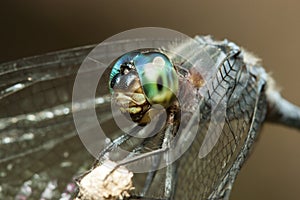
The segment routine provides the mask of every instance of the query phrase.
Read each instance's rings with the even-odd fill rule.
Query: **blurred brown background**
[[[193,1],[156,0],[150,1],[144,0],[102,1],[83,1],[75,0],[62,2],[58,0],[40,1],[26,1],[15,1],[3,2],[0,9],[1,17],[1,44],[0,62],[62,49],[95,43],[99,43],[108,37],[125,30],[137,27],[154,26],[174,29],[191,36],[198,34],[210,34],[219,39],[227,38],[254,52],[263,59],[265,68],[271,72],[281,87],[283,95],[300,106],[299,79],[300,67],[299,63],[300,33],[300,2],[296,0],[251,0],[245,1],[239,0],[215,1],[217,0]],[[254,151],[246,164],[243,168],[233,189],[232,200],[241,199],[245,200],[262,199],[299,199],[300,193],[300,132],[279,126],[266,124]]]

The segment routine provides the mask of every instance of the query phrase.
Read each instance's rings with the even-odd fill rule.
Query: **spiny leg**
[[[169,163],[172,162],[172,153],[171,156],[168,152],[167,157],[166,177],[165,182],[165,197],[168,199],[172,199],[175,189],[176,178],[177,162]],[[174,115],[172,114],[169,115],[169,119],[168,121],[169,125],[166,130],[165,136],[163,144],[163,148],[165,147],[169,149],[173,148],[172,146],[172,142],[171,142],[173,138],[174,132],[176,129],[174,125]]]
[[[154,156],[153,169],[159,165],[161,158],[163,155],[163,153],[167,153],[166,156],[166,163],[168,164],[166,168],[166,176],[164,186],[164,199],[172,199],[175,190],[176,178],[177,163],[175,162],[169,164],[172,160],[171,154],[167,152],[172,148],[172,144],[171,140],[172,140],[174,134],[174,130],[176,130],[176,126],[175,128],[173,121],[168,120],[169,122],[166,127],[166,130],[164,134],[164,137],[161,149],[156,150],[136,156],[133,157],[129,156],[125,159],[119,162],[116,168],[119,166],[129,164],[136,161],[146,158],[150,156]],[[145,200],[150,198],[144,196],[145,195],[149,189],[156,174],[156,169],[155,171],[151,170],[152,171],[148,173],[143,190],[140,196],[134,196],[134,198],[129,198],[132,199],[136,198]],[[147,140],[144,142],[147,143]]]
[[[135,196],[135,198],[142,199],[151,199],[146,196],[156,175],[156,170],[161,163],[161,159],[165,153],[168,153],[168,151],[171,147],[171,141],[173,137],[174,133],[173,133],[176,129],[172,120],[167,120],[164,130],[160,132],[163,137],[160,144],[157,142],[159,149],[150,151],[152,152],[142,153],[142,151],[146,149],[148,145],[153,142],[153,138],[149,137],[141,140],[139,144],[133,149],[131,151],[124,159],[120,160],[111,172],[107,177],[116,169],[120,166],[132,163],[138,160],[143,159],[153,158],[152,163],[151,169],[146,178],[143,189],[140,196]],[[107,158],[107,153],[112,152],[115,148],[119,147],[126,142],[137,135],[138,136],[141,131],[145,131],[146,127],[134,126],[130,131],[130,135],[126,134],[121,135],[106,146],[100,153],[96,162],[91,170],[98,166]],[[174,193],[176,165],[174,164],[169,164],[166,169],[164,188],[165,193],[163,199],[170,199]],[[167,154],[166,154],[167,164],[170,163],[171,157]]]
[[[145,196],[147,192],[148,192],[154,178],[156,174],[157,170],[153,170],[153,171],[148,172],[145,182],[143,189],[141,193],[141,196]],[[156,158],[153,163],[152,162],[153,168],[151,169],[156,169],[159,165],[161,158],[161,156],[160,156]]]

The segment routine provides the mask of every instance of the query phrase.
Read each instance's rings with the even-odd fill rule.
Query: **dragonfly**
[[[0,199],[71,199],[76,189],[74,178],[83,173],[77,184],[91,171],[105,162],[106,157],[114,158],[121,165],[128,166],[141,161],[156,169],[141,173],[134,173],[133,178],[134,189],[130,190],[127,199],[228,199],[235,180],[252,147],[264,121],[278,123],[300,129],[300,109],[283,98],[277,90],[271,77],[265,72],[258,59],[228,40],[216,41],[210,37],[198,36],[194,39],[198,47],[193,46],[188,42],[184,42],[176,48],[175,53],[159,49],[143,49],[145,43],[149,42],[142,39],[126,39],[115,42],[105,42],[97,53],[98,59],[113,61],[105,72],[96,92],[96,103],[87,101],[84,106],[72,107],[73,86],[82,63],[96,45],[87,46],[41,55],[1,64],[0,71],[0,102],[1,106],[0,117],[0,183]],[[112,85],[117,87],[120,82],[120,74],[130,74],[133,66],[136,79],[144,79],[143,74],[136,71],[135,64],[148,54],[154,54],[169,63],[173,78],[179,78],[171,85],[178,84],[174,89],[182,97],[180,106],[175,97],[169,98],[165,104],[151,99],[142,87],[140,92],[147,103],[142,113],[128,108],[124,110],[135,123],[128,129],[131,134],[126,134],[116,128],[111,109],[112,102],[116,101],[115,93],[122,94],[122,87],[115,91]],[[86,173],[94,159],[85,149],[78,137],[73,115],[91,107],[95,105],[98,120],[105,132],[109,133],[107,145],[97,153],[98,158],[91,170]],[[152,109],[154,103],[162,104],[166,115],[154,112],[158,119],[163,119],[158,132],[146,138],[136,136],[141,133],[149,122],[146,113]],[[165,155],[164,147],[176,144],[184,144],[186,138],[194,138],[180,157],[169,164],[167,157],[166,166],[159,167]],[[129,154],[124,158],[120,159],[115,151],[119,147],[128,150]],[[137,47],[129,59],[127,54],[120,57],[120,53],[132,46]],[[203,155],[198,155],[201,144],[205,141],[209,144],[215,141],[214,145],[209,145],[202,151]],[[210,68],[197,68],[193,63],[205,64]],[[221,119],[212,117],[221,110],[223,114]],[[95,127],[86,126],[86,132],[92,132]],[[122,106],[123,97],[118,100]],[[215,135],[215,130],[219,130],[219,135]],[[149,41],[154,44],[162,41]],[[85,116],[88,122],[91,116]],[[182,51],[185,56],[181,57]]]

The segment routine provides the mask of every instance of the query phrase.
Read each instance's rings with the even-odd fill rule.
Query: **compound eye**
[[[145,53],[141,53],[134,58],[134,64],[139,76],[142,87],[143,87],[144,93],[149,103],[154,104],[160,104],[165,107],[169,106],[173,98],[177,94],[178,88],[178,79],[177,74],[173,65],[169,58],[165,54],[158,52],[149,52]]]

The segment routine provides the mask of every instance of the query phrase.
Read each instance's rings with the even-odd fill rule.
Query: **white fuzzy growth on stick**
[[[116,163],[108,160],[101,165],[95,168],[89,173],[82,178],[78,184],[79,188],[79,193],[75,200],[113,200],[122,199],[129,196],[129,191],[133,189],[132,181],[133,173],[127,170],[125,167],[121,166],[115,169]]]

